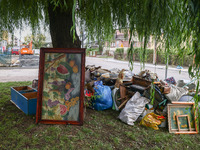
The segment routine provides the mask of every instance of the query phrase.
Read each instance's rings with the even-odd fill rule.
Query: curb
[[[127,61],[123,61],[117,60],[110,58],[101,58],[95,57],[94,59],[98,58],[99,59],[103,60],[104,61],[120,63],[127,64],[128,66],[129,62]],[[165,69],[167,68],[163,65],[156,65],[156,66],[152,64],[145,64],[145,67],[149,67],[154,68],[156,67],[156,69]],[[188,72],[188,69],[180,69],[174,68],[169,66],[168,69],[168,70],[172,70],[184,72]],[[141,64],[138,62],[134,62],[134,65],[140,66]],[[91,58],[93,57],[88,57]]]

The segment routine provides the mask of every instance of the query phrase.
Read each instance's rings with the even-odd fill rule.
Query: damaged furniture
[[[36,114],[37,98],[37,90],[30,88],[32,87],[26,86],[22,86],[18,87],[11,87],[11,102],[14,104],[21,110],[26,114],[29,115],[34,115]]]

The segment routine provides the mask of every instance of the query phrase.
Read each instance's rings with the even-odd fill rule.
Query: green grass
[[[113,58],[113,56],[101,55],[96,56],[99,58]]]
[[[0,83],[0,149],[6,150],[9,149],[14,149],[18,150],[25,149],[37,150],[56,149],[78,149],[89,150],[87,149],[96,150],[103,149],[107,150],[118,149],[125,149],[129,150],[136,149],[151,149],[155,150],[164,149],[168,150],[175,149],[199,149],[200,145],[200,138],[199,134],[195,135],[178,135],[170,134],[166,128],[163,128],[157,131],[150,128],[142,127],[136,122],[134,126],[130,126],[123,123],[118,119],[119,112],[114,111],[112,110],[98,111],[87,109],[85,118],[83,126],[63,125],[55,125],[35,124],[35,116],[28,116],[18,109],[15,105],[10,102],[11,97],[10,94],[10,87],[26,85],[30,85],[32,82],[9,82],[7,83]]]

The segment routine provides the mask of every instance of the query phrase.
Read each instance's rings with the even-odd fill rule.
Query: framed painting
[[[66,124],[83,125],[83,105],[84,93],[85,59],[85,49],[65,48],[41,48],[40,53],[39,77],[38,84],[37,106],[36,119],[36,123],[55,124]]]
[[[197,126],[197,118],[195,110],[195,104],[192,102],[173,102],[172,104],[168,104],[167,106],[168,110],[168,125],[169,131],[170,133],[181,134],[196,134],[198,133]]]

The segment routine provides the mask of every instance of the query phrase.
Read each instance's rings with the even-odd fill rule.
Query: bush
[[[98,51],[98,48],[87,48],[86,51],[86,55],[89,55],[89,52],[92,51]]]
[[[124,59],[124,48],[117,48],[114,53],[114,59],[119,59],[117,60],[121,59]]]
[[[141,48],[135,48],[133,53],[133,59],[135,61],[141,61],[144,59],[142,57],[143,53],[143,49]],[[150,63],[152,63],[153,59],[153,50],[151,49],[146,49],[145,54],[145,56],[144,61]],[[132,56],[131,56],[127,54],[126,60],[129,60],[129,57],[132,57]],[[128,52],[130,49],[130,48],[126,51]]]
[[[185,55],[184,58],[181,58],[178,53],[170,52],[169,55],[168,64],[171,65],[180,65],[187,66],[191,65],[193,61],[193,57],[192,57],[189,55]],[[143,50],[142,48],[135,48],[133,54],[133,59],[135,61],[139,61],[139,62],[143,60],[142,56]],[[166,63],[165,58],[166,60],[165,52],[161,50],[157,50],[157,58],[156,63],[159,64],[164,64]],[[153,51],[155,50],[151,49],[146,49],[144,61],[148,63],[153,63]],[[126,59],[127,60],[129,60],[130,56],[131,58],[132,56],[131,56],[127,54]],[[126,51],[128,52],[130,49],[130,48]]]

